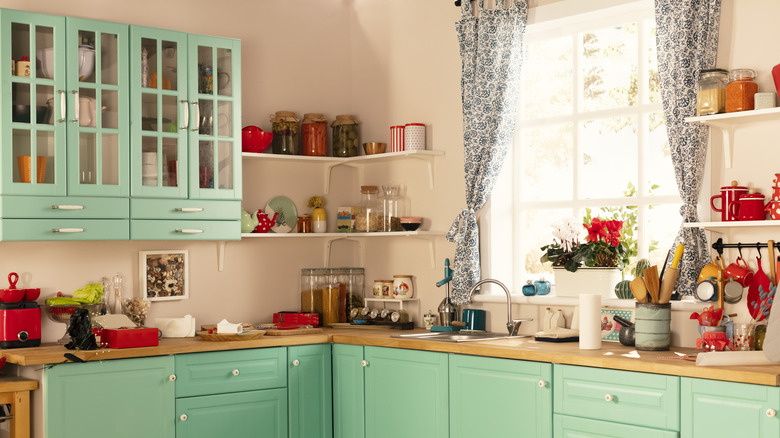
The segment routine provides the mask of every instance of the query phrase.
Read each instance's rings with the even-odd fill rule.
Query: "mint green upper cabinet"
[[[546,438],[552,437],[552,365],[547,363],[459,355],[451,354],[449,360],[450,396],[450,438],[516,436]]]
[[[241,199],[241,97],[240,40],[194,35],[189,35],[188,85],[190,100],[190,111],[194,111],[193,125],[189,130],[189,197],[200,199]]]
[[[186,169],[188,168],[187,133],[194,117],[189,107],[187,81],[187,33],[136,26],[130,26],[130,106],[131,146],[130,150],[131,186],[131,196],[139,197],[187,198],[188,194]]]
[[[364,368],[367,363],[364,359],[364,347],[357,345],[334,344],[332,348],[333,376],[333,418],[334,436],[340,438],[365,438],[365,399]]]
[[[128,25],[67,17],[66,49],[68,94],[67,140],[68,148],[68,196],[87,196],[91,195],[125,197],[129,196],[129,84]]]
[[[0,92],[3,97],[0,107],[0,182],[0,189],[3,195],[37,195],[64,196],[66,192],[66,124],[64,118],[66,103],[66,81],[65,18],[10,10],[0,10],[0,59],[16,61],[13,73],[8,67],[0,69]],[[48,116],[52,109],[53,117]],[[35,62],[40,57],[41,63]]]
[[[288,347],[288,364],[289,438],[333,438],[331,351],[331,344],[317,344]]]
[[[780,436],[780,418],[777,414],[780,409],[780,388],[760,385],[725,382],[691,378],[681,378],[681,437],[685,438],[738,437],[764,438]]]

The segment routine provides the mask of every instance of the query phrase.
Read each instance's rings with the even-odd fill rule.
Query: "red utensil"
[[[769,279],[763,271],[761,265],[762,260],[759,255],[757,258],[757,271],[748,289],[747,306],[751,317],[757,321],[763,320],[765,316],[762,310],[762,306],[766,307],[768,302],[771,297],[770,292],[771,283]]]

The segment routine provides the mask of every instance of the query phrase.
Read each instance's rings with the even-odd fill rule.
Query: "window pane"
[[[572,113],[573,92],[572,88],[573,78],[573,49],[571,36],[547,40],[530,42],[522,68],[521,102],[520,115],[521,119],[526,120],[556,115]]]
[[[649,102],[654,103],[661,103],[660,91],[658,81],[657,49],[655,44],[656,32],[655,19],[645,20],[645,28],[647,33],[646,37],[648,42],[647,59],[648,73],[648,87],[649,89],[647,94]]]
[[[581,164],[582,168],[579,183],[580,196],[587,199],[623,197],[625,192],[631,185],[636,186],[637,180],[637,150],[636,117],[632,116],[594,120],[582,123],[580,135]]]
[[[560,125],[521,130],[520,134],[522,149],[522,165],[521,181],[519,185],[521,200],[526,201],[555,200],[569,200],[573,198],[573,130],[571,122]]]
[[[645,174],[647,178],[647,194],[653,196],[658,196],[669,195],[676,196],[679,192],[676,184],[667,133],[662,112],[656,112],[646,116],[646,125],[648,129],[646,144],[645,157],[642,163],[645,169]]]
[[[648,211],[647,242],[648,246],[647,251],[652,264],[657,264],[660,266],[669,249],[671,249],[682,222],[682,218],[680,214],[680,209],[682,202],[677,204],[657,205],[650,205]]]
[[[552,280],[552,268],[549,263],[543,265],[539,260],[543,253],[540,248],[551,243],[553,239],[553,230],[552,225],[557,222],[569,218],[574,214],[572,209],[539,209],[537,210],[524,210],[521,215],[520,227],[521,231],[521,241],[518,248],[521,255],[517,264],[524,267],[525,272],[532,274],[548,274],[547,278]]]
[[[604,110],[637,104],[637,39],[638,23],[632,23],[625,25],[606,28],[582,34],[582,61],[583,105],[584,111]]]

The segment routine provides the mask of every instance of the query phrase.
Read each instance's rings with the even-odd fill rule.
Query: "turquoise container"
[[[635,316],[635,346],[637,350],[654,351],[665,351],[670,349],[670,339],[671,303],[636,303]]]
[[[479,309],[464,309],[462,313],[462,321],[466,323],[464,329],[471,330],[479,330],[484,331],[486,327],[486,311]]]

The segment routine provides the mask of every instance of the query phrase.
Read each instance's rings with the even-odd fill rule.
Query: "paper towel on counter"
[[[217,334],[237,334],[243,331],[241,323],[231,323],[224,319],[217,324]]]
[[[696,360],[696,366],[726,366],[749,365],[766,365],[775,364],[766,357],[763,351],[714,351],[712,352],[706,352],[698,353]]]
[[[586,350],[593,350],[601,348],[601,294],[579,294],[579,348]]]

